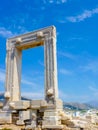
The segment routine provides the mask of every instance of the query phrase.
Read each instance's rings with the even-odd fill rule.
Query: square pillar
[[[45,59],[45,99],[49,102],[50,99],[52,101],[58,99],[58,89],[57,74],[57,66],[56,51],[56,37],[55,28],[53,28],[52,32],[46,37],[45,38],[44,49],[45,57],[44,55]]]
[[[9,46],[11,47],[7,48],[6,64],[6,83],[5,98],[9,99],[6,101],[19,101],[21,99],[20,94],[20,89],[21,73],[21,51],[16,48],[14,47],[16,46],[11,46],[13,47]]]

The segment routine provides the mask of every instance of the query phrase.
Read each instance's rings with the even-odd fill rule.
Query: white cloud
[[[67,20],[71,22],[78,22],[83,21],[88,18],[92,17],[94,14],[98,14],[98,8],[94,8],[96,9],[88,10],[84,10],[84,12],[78,15],[74,16],[67,17]]]
[[[9,37],[13,36],[14,34],[9,30],[8,30],[4,27],[0,27],[0,34],[1,36],[6,38]]]
[[[17,26],[13,24],[12,23],[13,27],[10,27],[9,25],[9,27],[14,29],[15,31],[17,27],[17,31],[17,32],[12,32],[12,30],[8,30],[8,29],[4,27],[0,27],[0,36],[4,37],[5,38],[13,37],[14,36],[18,35],[22,33],[27,33],[29,31],[27,30],[26,29],[24,26],[19,26],[21,25]],[[18,31],[19,29],[20,31],[18,33]],[[16,21],[17,21],[17,20],[16,19]],[[33,21],[32,22],[33,24]]]
[[[72,72],[68,70],[64,69],[60,69],[59,71],[61,74],[68,75],[72,75]]]

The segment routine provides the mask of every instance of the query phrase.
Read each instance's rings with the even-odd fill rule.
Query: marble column
[[[5,90],[6,88],[5,93],[5,97],[7,100],[11,100],[12,96],[12,92],[13,80],[12,81],[13,73],[13,69],[14,55],[14,48],[8,47],[7,48],[6,62],[6,77]]]
[[[45,52],[44,51],[45,55],[44,53],[45,59],[45,97],[47,101],[52,100],[50,99],[54,99],[54,100],[58,98],[58,91],[57,76],[57,66],[56,51],[56,37],[54,37],[50,35],[51,36],[46,37],[45,40],[44,48]]]
[[[20,96],[20,88],[21,72],[21,51],[15,48],[15,46],[11,46],[13,47],[7,47],[6,63],[6,79],[5,90],[6,88],[5,93],[5,97],[7,101],[19,101],[21,99]]]
[[[17,101],[21,100],[21,92],[20,88],[21,78],[21,62],[22,58],[20,57],[22,57],[22,53],[21,50],[20,50],[16,48],[15,49],[14,54],[14,58],[13,71],[13,78],[12,76],[13,81],[12,92],[12,101]]]

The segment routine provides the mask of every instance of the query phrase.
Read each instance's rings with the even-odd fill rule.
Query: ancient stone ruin
[[[50,26],[52,27],[45,28],[40,30],[25,34],[14,37],[7,40],[6,48],[7,52],[6,59],[6,77],[5,88],[5,92],[4,97],[5,95],[5,100],[3,106],[0,111],[0,129],[3,130],[7,130],[2,128],[8,128],[8,130],[48,130],[48,129],[53,130],[98,130],[98,127],[91,121],[80,117],[76,118],[67,116],[64,112],[63,109],[63,105],[62,100],[59,99],[58,94],[57,70],[56,49],[56,30],[54,26]],[[39,46],[44,46],[44,54],[45,74],[45,86],[44,84],[45,92],[44,96],[45,95],[43,100],[21,100],[21,93],[20,88],[21,88],[20,84],[21,80],[21,68],[22,54],[22,50],[25,50],[31,48],[37,47]]]
[[[25,129],[31,129],[39,127],[43,129],[62,129],[63,127],[62,123],[61,122],[61,117],[63,110],[63,106],[62,102],[63,101],[58,98],[58,91],[57,74],[57,70],[56,49],[56,30],[54,26],[50,26],[52,27],[45,28],[40,30],[25,34],[14,37],[7,40],[6,48],[7,52],[6,59],[6,77],[5,92],[4,97],[5,95],[5,101],[3,107],[1,112],[0,110],[0,124],[14,124],[17,126],[24,126]],[[45,96],[44,100],[33,100],[29,101],[25,100],[21,100],[20,84],[21,80],[21,69],[22,51],[31,48],[37,47],[40,46],[44,46],[44,53],[45,73],[45,87],[44,85],[45,91]]]

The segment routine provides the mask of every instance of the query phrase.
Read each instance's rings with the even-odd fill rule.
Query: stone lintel
[[[16,110],[17,110],[24,109],[22,110],[30,108],[30,101],[27,101],[23,100],[25,101],[21,100],[19,101],[13,101],[9,103],[10,108]]]
[[[48,39],[52,37],[56,37],[56,33],[55,35],[56,30],[54,26],[49,26],[51,27],[41,29],[39,30],[28,33],[21,35],[15,36],[17,37],[9,38],[7,41],[7,48],[11,48],[14,44],[17,48],[23,49],[26,49],[29,47],[26,48],[27,43],[28,44],[32,45],[30,48],[38,46],[43,45],[44,38],[48,38]],[[24,48],[23,46],[24,44]]]

